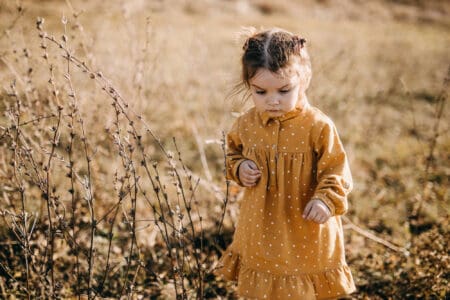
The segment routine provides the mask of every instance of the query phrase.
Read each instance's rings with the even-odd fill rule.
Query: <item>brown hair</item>
[[[310,59],[306,49],[306,40],[285,30],[275,28],[258,32],[253,34],[247,38],[243,46],[244,51],[241,58],[242,71],[241,80],[235,87],[233,92],[238,93],[247,90],[250,86],[250,81],[261,67],[269,70],[274,73],[280,73],[287,67],[291,67],[298,63],[298,68],[299,75],[308,88],[312,73]],[[247,92],[246,98],[249,96]]]

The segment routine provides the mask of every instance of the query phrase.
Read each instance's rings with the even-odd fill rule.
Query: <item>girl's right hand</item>
[[[261,176],[261,172],[258,168],[256,164],[251,160],[245,160],[239,165],[238,174],[240,180],[244,186],[249,187],[255,186],[257,181],[258,181]]]

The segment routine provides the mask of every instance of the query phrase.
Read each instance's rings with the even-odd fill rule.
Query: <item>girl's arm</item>
[[[239,137],[238,131],[239,125],[239,119],[237,119],[232,126],[231,130],[228,132],[227,137],[226,163],[226,178],[234,181],[241,186],[244,186],[240,180],[238,174],[238,170],[241,163],[247,159],[242,155],[242,143]]]
[[[346,213],[348,209],[347,195],[350,193],[353,187],[353,183],[347,157],[335,127],[332,121],[328,120],[324,125],[319,135],[316,139],[315,150],[318,159],[317,161],[316,176],[318,184],[313,195],[312,199],[318,199],[323,201],[330,209],[332,215],[341,215]]]

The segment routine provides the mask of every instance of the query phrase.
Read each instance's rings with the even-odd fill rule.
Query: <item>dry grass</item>
[[[450,151],[447,96],[449,64],[450,28],[446,16],[450,6],[438,1],[370,1],[364,4],[354,1],[288,1],[118,1],[106,5],[99,1],[23,1],[20,11],[14,3],[0,4],[0,110],[0,210],[1,214],[0,295],[5,298],[68,297],[78,295],[123,298],[230,298],[235,297],[232,287],[216,280],[208,272],[217,260],[218,251],[229,243],[239,207],[239,190],[234,186],[228,187],[223,178],[223,151],[220,140],[233,118],[231,112],[242,110],[239,99],[224,101],[237,77],[240,45],[232,39],[242,25],[279,26],[302,34],[307,38],[313,65],[313,79],[308,94],[310,102],[322,109],[335,120],[349,154],[356,187],[351,195],[346,234],[349,259],[359,290],[353,297],[374,299],[424,297],[436,299],[448,296],[448,238]],[[37,16],[45,19],[40,36],[36,24]],[[372,233],[387,243],[382,244],[369,237]],[[163,226],[176,227],[166,231]]]

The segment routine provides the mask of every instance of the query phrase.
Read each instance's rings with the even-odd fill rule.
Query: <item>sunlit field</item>
[[[242,189],[224,178],[224,137],[234,118],[252,105],[231,92],[240,77],[239,61],[244,39],[239,33],[244,25],[259,28],[281,27],[305,37],[312,61],[313,75],[307,94],[309,101],[330,116],[336,124],[349,157],[355,186],[349,198],[349,211],[343,218],[347,260],[358,290],[347,299],[445,299],[450,297],[449,220],[450,204],[449,189],[450,167],[449,109],[448,98],[450,73],[450,4],[446,1],[395,1],[391,0],[345,1],[156,0],[110,1],[6,1],[0,4],[0,299],[238,299],[235,285],[216,278],[212,273],[223,250],[230,244],[238,216]]]

